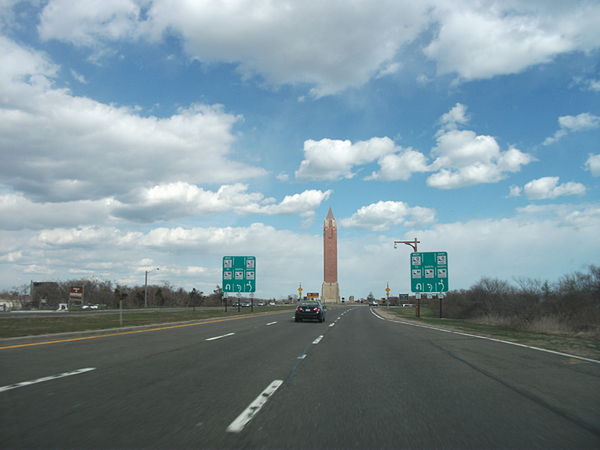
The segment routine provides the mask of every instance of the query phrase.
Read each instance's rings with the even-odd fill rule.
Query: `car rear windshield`
[[[320,304],[316,302],[304,302],[299,306],[306,307],[320,307]]]

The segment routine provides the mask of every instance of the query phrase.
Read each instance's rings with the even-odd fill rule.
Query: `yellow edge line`
[[[144,333],[165,330],[184,327],[194,326],[236,320],[247,318],[259,317],[266,314],[265,313],[256,315],[242,316],[214,320],[183,324],[140,330],[127,331],[114,333],[83,337],[48,341],[24,344],[19,344],[8,346],[4,346],[0,347],[0,350],[46,345],[60,343],[72,342],[86,340],[97,339],[101,338]],[[281,314],[285,312],[278,312],[275,314]]]

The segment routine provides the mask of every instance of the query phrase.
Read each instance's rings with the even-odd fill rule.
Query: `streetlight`
[[[154,270],[158,271],[159,270],[158,266],[157,268],[145,271],[145,282],[144,297],[144,301],[145,307],[148,307],[147,296],[147,287],[148,273],[154,271]]]

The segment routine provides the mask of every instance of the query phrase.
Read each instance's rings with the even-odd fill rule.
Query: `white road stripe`
[[[307,355],[305,354],[300,355],[297,359],[301,359],[301,360],[306,358]]]
[[[332,323],[328,326],[331,327],[335,326],[335,323]]]
[[[426,328],[438,331],[454,334],[470,337],[502,343],[549,353],[590,362],[600,364],[600,361],[566,353],[551,350],[527,345],[509,341],[483,336],[466,333],[439,328],[431,326],[412,323],[404,321],[387,319],[380,316],[371,309],[374,316],[382,320],[418,327]]]
[[[83,373],[95,370],[95,368],[83,368],[71,372],[67,372],[55,375],[45,377],[29,381],[26,381],[6,386],[0,387],[0,392],[2,392],[34,384],[52,380]]]
[[[213,338],[207,338],[206,341],[211,341],[219,339],[230,336],[234,335],[235,333],[232,332],[221,336],[211,337]]]
[[[241,432],[244,428],[260,410],[266,403],[272,394],[283,384],[283,380],[274,380],[237,418],[227,427],[226,432],[238,433]]]
[[[268,323],[265,325],[269,326],[277,323],[277,321],[272,322]]]
[[[322,335],[319,336],[319,337],[315,339],[312,343],[316,345],[317,344],[322,340],[324,336]]]

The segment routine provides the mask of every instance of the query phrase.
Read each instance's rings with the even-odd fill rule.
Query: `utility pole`
[[[158,271],[159,270],[158,266],[157,268],[145,271],[145,279],[144,298],[144,305],[147,309],[148,306],[147,295],[147,287],[148,273],[154,271],[154,270]]]

